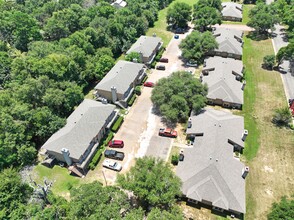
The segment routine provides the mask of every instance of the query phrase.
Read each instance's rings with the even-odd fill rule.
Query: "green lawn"
[[[244,98],[243,113],[245,116],[245,127],[250,133],[247,138],[245,143],[245,147],[244,154],[247,160],[251,160],[256,154],[258,150],[259,146],[259,130],[258,130],[254,112],[257,90],[256,70],[262,71],[260,68],[261,63],[259,62],[263,59],[264,53],[260,52],[259,48],[255,48],[250,39],[244,36],[243,57],[243,61],[245,68],[245,72],[246,86],[244,92]]]
[[[70,188],[79,186],[81,182],[82,178],[76,177],[69,175],[69,171],[65,168],[63,168],[59,166],[55,166],[51,169],[39,164],[34,169],[32,177],[37,183],[42,184],[43,184],[43,180],[46,179],[53,182],[52,190],[54,194],[65,196],[63,197],[68,198],[68,195]]]
[[[256,5],[248,4],[243,4],[243,17],[242,22],[235,22],[227,21],[223,21],[223,24],[247,24],[249,20],[249,11]]]

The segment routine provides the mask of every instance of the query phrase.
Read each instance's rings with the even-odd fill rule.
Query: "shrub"
[[[179,155],[178,154],[174,154],[173,156],[172,154],[171,163],[174,165],[178,165],[179,159]]]
[[[119,117],[114,124],[111,129],[113,132],[117,132],[123,121],[123,117],[121,116],[119,116]]]
[[[292,117],[290,111],[288,107],[283,108],[277,109],[276,110],[273,116],[273,123],[277,124],[275,125],[284,126],[289,126],[289,124],[292,120]]]
[[[165,49],[165,47],[160,47],[162,48],[158,51],[156,56],[154,60],[158,62],[162,56],[163,53]]]
[[[103,142],[104,145],[106,145],[110,142],[108,141],[111,141],[114,135],[112,131],[111,130],[108,134],[108,135]]]
[[[145,83],[148,78],[147,74],[142,81],[141,83],[143,86],[144,81]]]
[[[94,170],[101,158],[103,151],[104,153],[105,146],[103,145],[95,154],[93,158],[92,159],[91,163],[89,165],[89,169]]]
[[[266,55],[263,59],[263,64],[266,69],[268,69],[272,70],[275,64],[275,55]]]
[[[133,95],[128,102],[128,106],[132,106],[136,98],[136,94],[133,94]]]
[[[155,68],[157,63],[155,60],[151,63],[151,68]]]
[[[141,86],[136,86],[134,91],[136,95],[141,95]]]

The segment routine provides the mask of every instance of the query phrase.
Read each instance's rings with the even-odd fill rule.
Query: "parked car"
[[[123,161],[122,160],[124,159],[125,155],[124,153],[119,151],[113,150],[107,150],[109,149],[105,150],[104,155],[105,157],[114,159],[119,160]]]
[[[165,66],[163,65],[159,65],[155,67],[157,68],[155,69],[160,70],[165,70]]]
[[[154,83],[152,82],[144,82],[143,86],[144,85],[146,87],[154,87]]]
[[[164,63],[168,63],[169,62],[168,58],[160,58],[160,60],[159,61]]]
[[[176,39],[179,39],[179,35],[175,34],[177,35],[174,35],[175,40]]]
[[[177,131],[174,130],[170,128],[160,128],[159,131],[159,136],[163,136],[167,137],[176,138],[177,136]]]
[[[104,167],[117,171],[121,171],[122,167],[122,165],[117,162],[110,160],[106,159],[105,161],[104,159],[103,165],[102,163],[103,167]]]
[[[198,64],[196,62],[192,61],[188,61],[187,63],[186,61],[186,66],[193,67],[198,67]]]
[[[121,140],[113,140],[109,142],[108,145],[109,147],[116,148],[123,148],[124,146],[124,142]]]

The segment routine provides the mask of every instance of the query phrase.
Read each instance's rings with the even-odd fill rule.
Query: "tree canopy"
[[[110,1],[52,0],[34,0],[30,1],[0,1],[0,135],[0,170],[12,166],[22,166],[33,162],[36,157],[36,151],[50,136],[64,125],[67,117],[82,100],[90,85],[102,79],[113,66],[116,58],[129,49],[139,36],[145,34],[149,26],[152,26],[157,19],[158,10],[167,6],[172,0],[128,0],[128,7],[119,10],[110,5]]]
[[[147,210],[151,207],[157,207],[161,209],[169,209],[175,202],[175,196],[180,194],[180,188],[181,184],[180,180],[174,173],[171,169],[169,165],[160,159],[156,159],[151,157],[144,157],[136,159],[136,164],[131,168],[129,172],[124,175],[118,175],[117,182],[122,188],[128,190],[132,191],[137,198],[144,209]]]
[[[182,57],[185,59],[189,61],[197,62],[199,64],[203,62],[206,54],[207,53],[212,50],[217,48],[218,46],[214,36],[213,36],[211,32],[206,31],[208,32],[201,33],[197,31],[194,31],[189,35],[181,42],[180,47],[182,51]]]
[[[277,14],[274,11],[274,9],[272,5],[267,5],[263,3],[259,3],[258,5],[250,10],[249,15],[250,21],[246,24],[249,26],[255,29],[255,31],[259,34],[267,34],[269,30],[269,29],[274,30],[274,25],[278,23],[279,22],[279,18]]]
[[[294,219],[294,201],[293,197],[291,198],[282,197],[281,201],[278,203],[274,203],[272,206],[271,212],[268,215],[268,220],[272,220],[289,219]]]
[[[151,99],[155,106],[159,108],[160,112],[164,118],[171,122],[186,121],[189,116],[191,110],[198,112],[205,106],[207,92],[207,88],[201,84],[201,82],[188,72],[173,72],[172,75],[166,78],[160,79],[154,89],[153,88]]]
[[[187,24],[191,19],[191,13],[192,7],[186,3],[176,2],[173,6],[168,8],[166,19],[168,24],[170,24],[175,28],[183,28],[187,27],[188,24]]]
[[[201,31],[206,31],[206,30],[211,28],[211,26],[217,24],[221,24],[222,20],[221,12],[222,8],[221,1],[219,0],[200,0],[194,5],[193,14],[193,24],[194,22],[196,28]]]

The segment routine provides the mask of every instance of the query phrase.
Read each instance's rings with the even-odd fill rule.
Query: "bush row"
[[[111,129],[113,132],[117,132],[122,123],[124,119],[122,116],[119,116],[119,117],[114,124]]]
[[[97,151],[92,159],[91,163],[89,165],[89,169],[94,170],[100,160],[102,156],[103,151],[104,153],[105,148],[104,144],[103,147],[102,147]]]
[[[136,98],[136,94],[134,93],[131,98],[130,98],[128,102],[128,106],[132,106]]]

